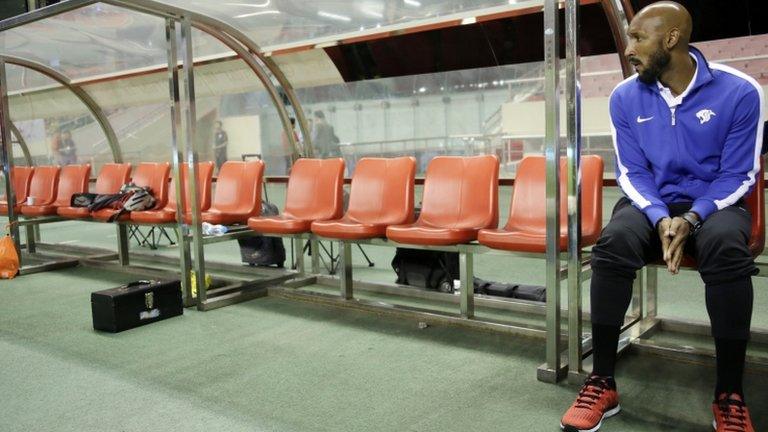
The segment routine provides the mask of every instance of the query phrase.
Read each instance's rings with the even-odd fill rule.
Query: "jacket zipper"
[[[674,126],[676,125],[676,117],[675,115],[676,111],[676,107],[672,107],[674,108],[671,108],[671,125]]]

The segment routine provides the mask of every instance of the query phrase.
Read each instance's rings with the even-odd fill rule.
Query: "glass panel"
[[[236,0],[229,1],[208,0],[160,0],[164,3],[184,8],[225,21],[242,31],[267,52],[285,45],[348,33],[362,31],[419,20],[432,19],[452,14],[500,6],[506,6],[511,9],[540,5],[543,1],[507,0],[364,0],[357,1],[339,0]]]
[[[218,168],[226,160],[236,161],[256,158],[260,158],[265,161],[268,175],[286,175],[292,151],[284,134],[276,107],[255,72],[241,59],[223,62],[206,64],[195,68],[196,101],[197,105],[199,160],[215,161]],[[201,31],[193,30],[193,38],[198,46],[206,46],[210,49],[223,51],[227,48],[219,41]]]
[[[30,81],[42,84],[42,89],[27,91],[22,94],[11,94],[9,100],[10,118],[21,132],[35,165],[53,164],[92,163],[102,160],[106,155],[111,161],[111,153],[108,146],[102,144],[106,142],[104,133],[87,108],[69,89],[57,85],[50,79],[32,70],[21,71],[22,67],[7,65],[9,75],[27,76]],[[18,146],[14,148],[15,161],[20,163],[23,159],[23,154]]]
[[[18,56],[45,64],[74,79],[163,64],[166,58],[164,20],[156,17],[101,3],[98,3],[0,33],[0,49],[2,54]]]
[[[526,64],[381,79],[327,86],[299,89],[297,94],[313,123],[329,123],[340,142],[340,150],[352,172],[355,162],[363,156],[384,156],[415,155],[419,161],[419,172],[423,173],[429,160],[436,155],[463,155],[496,154],[502,163],[502,176],[513,176],[517,163],[525,152],[541,152],[544,119],[543,98],[543,63]],[[540,132],[522,130],[515,116],[516,111],[524,111],[528,116],[524,123],[541,123]],[[318,141],[317,125],[315,128],[314,150],[323,156],[333,145],[322,138]],[[323,121],[318,116],[317,111],[322,112]]]

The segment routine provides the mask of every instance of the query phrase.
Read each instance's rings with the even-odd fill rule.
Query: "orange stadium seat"
[[[423,245],[452,245],[469,242],[476,239],[478,231],[484,228],[495,228],[498,224],[498,178],[499,166],[497,157],[492,154],[483,156],[465,157],[443,156],[432,159],[427,168],[421,212],[417,221],[413,224],[389,226],[386,231],[387,238],[400,243]]]
[[[28,194],[31,178],[34,171],[34,167],[18,166],[12,167],[12,186],[14,191],[16,204],[15,203],[14,210],[18,213],[20,210],[21,204],[25,202]],[[2,199],[0,199],[0,215],[7,215],[8,211],[7,198],[3,195]]]
[[[177,204],[176,200],[175,183],[172,179],[169,189],[167,203],[163,208],[149,211],[138,211],[130,213],[130,220],[134,222],[152,224],[171,223],[176,221]],[[214,166],[213,162],[202,162],[198,164],[198,194],[200,207],[201,211],[205,211],[210,207],[211,187],[213,170]],[[182,208],[186,214],[190,214],[190,193],[186,187],[186,180],[188,177],[188,164],[184,163],[181,167],[181,172],[184,188]]]
[[[155,209],[162,209],[165,205],[167,201],[167,196],[169,172],[170,166],[168,162],[158,163],[145,163],[138,164],[131,180],[136,186],[150,188],[156,200]],[[113,215],[119,212],[119,210],[109,208],[93,211],[91,215],[94,219],[99,220],[106,221]],[[128,219],[128,213],[124,213],[118,219],[123,221]]]
[[[117,193],[122,185],[128,182],[130,177],[131,163],[108,163],[103,165],[97,178],[94,193],[101,194],[112,194]],[[66,206],[57,208],[57,214],[64,217],[71,218],[86,218],[90,216],[90,211],[84,207],[76,207]]]
[[[311,229],[313,233],[325,237],[343,239],[365,239],[385,236],[387,227],[391,225],[407,224],[413,222],[415,161],[414,157],[400,157],[398,158],[362,158],[357,164],[352,179],[348,212],[340,219],[312,222]]]
[[[55,215],[58,207],[70,206],[72,194],[82,193],[88,191],[88,183],[90,175],[90,164],[83,165],[66,165],[62,167],[60,172],[56,197],[55,201],[47,205],[22,206],[22,214],[26,216],[33,217],[49,215]]]
[[[35,200],[35,205],[50,205],[55,199],[57,195],[57,190],[59,178],[60,166],[40,166],[35,168],[30,183],[28,195],[28,199],[31,198]],[[25,208],[30,207],[22,203],[19,213],[24,214]]]
[[[259,215],[261,208],[261,191],[264,165],[262,161],[257,160],[248,162],[232,161],[225,162],[220,169],[217,180],[215,193],[210,209],[201,214],[202,221],[214,224],[243,224],[247,222],[248,218]],[[185,223],[191,223],[191,215],[185,215]]]
[[[341,217],[343,210],[343,195],[342,191],[343,183],[344,162],[341,158],[323,159],[312,159],[304,158],[298,160],[293,166],[290,173],[286,195],[285,210],[281,215],[265,217],[266,216],[248,218],[248,226],[252,229],[261,233],[284,234],[292,234],[309,232],[313,221],[336,219]]]
[[[546,164],[544,156],[528,156],[523,159],[518,167],[508,221],[504,229],[482,229],[478,236],[478,242],[492,248],[511,251],[544,253],[546,249]],[[603,162],[599,156],[589,155],[582,157],[581,164],[582,177],[581,242],[582,247],[594,244],[602,231],[602,196]],[[560,234],[559,244],[561,252],[567,250],[568,239],[566,158],[560,160]]]

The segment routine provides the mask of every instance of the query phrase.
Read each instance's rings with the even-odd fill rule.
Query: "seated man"
[[[691,16],[680,4],[664,1],[647,6],[636,15],[628,29],[628,44],[625,54],[637,73],[618,85],[609,99],[617,165],[617,181],[625,195],[615,206],[611,219],[594,248],[592,257],[591,304],[594,357],[594,368],[575,401],[560,422],[564,431],[596,431],[604,420],[620,411],[614,372],[620,327],[631,300],[633,280],[638,269],[662,257],[672,275],[678,272],[684,251],[695,257],[705,288],[705,297],[717,353],[717,379],[713,407],[716,431],[753,431],[741,386],[753,304],[752,276],[757,271],[748,247],[752,220],[742,201],[758,179],[762,134],[763,91],[753,79],[729,67],[707,62],[699,50],[689,46]]]

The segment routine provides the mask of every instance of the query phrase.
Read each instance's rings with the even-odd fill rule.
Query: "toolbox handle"
[[[127,288],[142,285],[151,285],[156,283],[156,281],[152,280],[139,280],[137,281],[129,282],[125,287]]]

